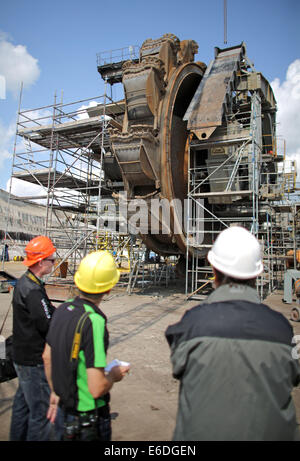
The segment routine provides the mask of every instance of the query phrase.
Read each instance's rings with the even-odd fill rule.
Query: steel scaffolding
[[[203,299],[212,288],[213,280],[212,270],[206,259],[206,255],[220,232],[231,225],[240,225],[250,230],[261,241],[265,269],[263,275],[258,279],[257,288],[262,299],[273,290],[283,278],[287,249],[296,247],[295,236],[292,244],[291,234],[288,230],[289,224],[288,214],[283,220],[281,207],[281,223],[279,228],[279,203],[284,203],[286,213],[290,212],[290,206],[287,202],[287,190],[289,195],[296,191],[295,172],[295,164],[290,172],[286,167],[285,152],[278,154],[276,146],[265,146],[262,135],[262,125],[261,100],[258,92],[252,92],[250,112],[244,114],[243,124],[230,126],[220,129],[218,135],[206,141],[191,140],[189,147],[187,240],[186,265],[186,294],[188,298]],[[208,148],[213,155],[207,156]],[[275,237],[279,245],[275,245]],[[287,242],[286,234],[290,235]],[[279,230],[284,235],[278,235]],[[265,139],[269,137],[264,133]]]
[[[30,194],[18,198],[36,204],[43,204],[45,211],[45,226],[41,231],[52,239],[57,249],[58,264],[53,273],[58,275],[59,266],[67,266],[70,277],[74,272],[78,261],[89,251],[99,248],[100,232],[105,226],[107,204],[113,200],[104,180],[103,158],[111,152],[108,131],[109,126],[121,126],[114,114],[115,103],[104,93],[104,95],[68,103],[58,102],[55,94],[53,104],[29,110],[21,110],[21,94],[18,114],[9,194],[12,194],[13,182],[17,180],[25,190],[30,186]],[[110,220],[118,226],[118,216],[112,215]]]

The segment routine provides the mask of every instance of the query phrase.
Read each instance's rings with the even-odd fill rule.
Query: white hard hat
[[[219,234],[212,248],[207,255],[208,260],[212,266],[224,274],[237,279],[251,279],[256,277],[263,272],[263,265],[261,257],[261,249],[258,240],[249,231],[242,227],[234,226],[226,229]]]

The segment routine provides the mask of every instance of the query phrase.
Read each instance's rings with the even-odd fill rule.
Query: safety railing
[[[97,66],[102,66],[108,64],[131,60],[139,59],[139,53],[140,47],[136,45],[130,45],[130,46],[122,48],[111,50],[103,51],[96,54],[97,60]]]

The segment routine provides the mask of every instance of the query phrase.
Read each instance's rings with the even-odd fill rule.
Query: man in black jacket
[[[279,313],[262,304],[255,289],[255,279],[263,270],[259,241],[245,229],[240,227],[230,227],[219,235],[208,255],[208,259],[214,270],[216,290],[201,304],[189,310],[177,324],[167,327],[166,336],[171,349],[171,357],[174,377],[180,380],[179,402],[174,440],[191,441],[299,440],[299,433],[293,401],[291,396],[292,388],[300,383],[300,369],[298,361],[292,357],[292,345],[293,331],[288,321]]]
[[[51,432],[51,426],[46,416],[50,394],[50,390],[45,376],[42,355],[45,344],[45,340],[54,308],[47,295],[42,277],[52,271],[55,259],[54,254],[56,250],[49,238],[44,236],[38,236],[30,241],[25,249],[26,255],[24,263],[29,269],[18,281],[13,293],[13,359],[19,381],[19,385],[14,399],[10,432],[10,440],[15,441],[42,441],[49,440]]]

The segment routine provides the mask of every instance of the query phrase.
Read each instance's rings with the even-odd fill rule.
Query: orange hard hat
[[[56,250],[52,242],[48,237],[44,236],[37,236],[30,241],[27,245],[25,249],[26,255],[26,259],[22,262],[27,266],[31,266],[53,254]]]

